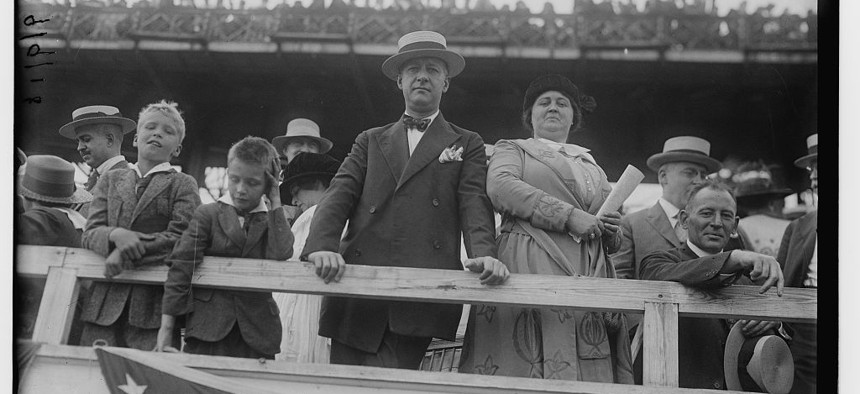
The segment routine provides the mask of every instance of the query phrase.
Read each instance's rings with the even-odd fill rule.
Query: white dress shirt
[[[173,168],[168,161],[157,165],[152,168],[144,175],[142,175],[137,163],[130,165],[130,166],[137,174],[141,178],[145,177],[158,172],[169,172]]]
[[[412,127],[407,129],[407,135],[409,151],[409,155],[411,156],[421,139],[426,131],[424,132],[418,131],[418,129]],[[411,115],[407,113],[405,114],[414,118],[419,119],[430,119],[430,123],[428,125],[428,129],[437,116],[438,116],[440,112],[438,109],[436,112],[428,117],[424,118],[418,118]]]
[[[259,202],[257,206],[248,213],[250,214],[260,212],[268,212],[268,208],[261,197]],[[218,199],[218,201],[226,204],[236,208],[229,193],[226,193]],[[244,223],[245,217],[237,214],[240,226],[240,227],[244,227]]]
[[[817,235],[816,233],[816,237],[814,249],[810,262],[808,266],[807,277],[803,282],[804,286],[810,287],[817,288],[817,252],[818,248]]]
[[[125,161],[125,157],[122,155],[117,155],[105,161],[95,169],[99,175],[103,175],[113,167],[113,166],[122,161]]]
[[[681,209],[675,206],[670,202],[662,197],[658,198],[658,202],[670,221],[670,224],[673,229],[676,226],[679,219],[678,215]]]

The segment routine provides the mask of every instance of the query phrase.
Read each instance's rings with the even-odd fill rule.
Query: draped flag
[[[178,363],[166,359],[163,354],[132,349],[108,347],[97,347],[95,350],[103,376],[111,394],[144,394],[167,393],[266,393],[263,389],[242,384],[223,377],[190,368]]]

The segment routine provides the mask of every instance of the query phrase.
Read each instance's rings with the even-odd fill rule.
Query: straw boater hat
[[[711,173],[718,171],[722,166],[719,161],[709,156],[710,150],[710,143],[706,140],[701,138],[689,136],[677,136],[669,139],[665,141],[662,153],[655,154],[648,158],[646,163],[648,167],[656,172],[662,164],[673,162],[690,162],[702,165]]]
[[[329,180],[335,176],[339,168],[341,163],[337,160],[326,154],[319,154],[307,152],[301,152],[286,166],[283,172],[283,176],[284,180],[280,186],[280,193],[283,201],[291,201],[292,197],[290,191],[291,185],[300,180],[313,177]]]
[[[782,338],[776,335],[765,335],[749,338],[745,337],[741,330],[742,322],[736,322],[727,337],[724,354],[724,371],[727,389],[742,391],[764,391],[770,393],[788,393],[793,385],[794,373],[794,364],[792,356],[787,344]]]
[[[59,130],[60,135],[70,139],[76,139],[76,129],[81,126],[91,124],[102,124],[106,123],[119,125],[124,135],[136,129],[136,122],[130,119],[123,117],[119,110],[115,107],[102,105],[96,105],[79,108],[72,112],[72,121],[62,126]]]
[[[808,154],[796,160],[794,163],[797,167],[804,168],[808,168],[811,161],[813,160],[817,160],[818,133],[810,135],[807,139]]]
[[[24,175],[20,183],[19,194],[26,198],[42,202],[70,204],[84,203],[92,201],[92,195],[83,189],[77,187],[74,181],[75,169],[73,165],[58,157],[49,155],[34,155],[27,158]]]
[[[435,57],[440,59],[447,64],[448,72],[448,76],[452,78],[462,72],[465,67],[465,60],[461,55],[455,52],[448,50],[446,40],[441,34],[431,31],[416,31],[403,35],[398,42],[398,53],[386,59],[382,66],[382,70],[385,75],[391,79],[396,81],[400,71],[400,66],[405,62],[411,59],[422,57]]]
[[[783,187],[779,187],[772,178],[772,173],[764,163],[753,162],[745,164],[738,167],[737,172],[732,178],[735,183],[735,196],[739,203],[749,197],[760,196],[771,196],[774,198],[784,197],[793,193],[793,190]]]
[[[292,120],[288,123],[285,135],[276,137],[272,141],[272,143],[278,153],[281,154],[290,141],[297,138],[306,138],[314,140],[318,142],[320,146],[320,153],[325,153],[329,151],[333,145],[331,141],[320,136],[320,128],[314,121],[303,118],[297,118]]]

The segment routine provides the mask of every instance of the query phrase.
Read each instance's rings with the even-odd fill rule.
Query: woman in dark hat
[[[739,213],[742,217],[738,226],[738,232],[746,249],[771,256],[776,258],[782,237],[790,221],[783,218],[784,198],[794,192],[790,189],[779,187],[774,181],[772,173],[764,162],[755,162],[741,165],[733,177],[735,184],[735,193]]]
[[[294,237],[292,260],[299,260],[299,255],[304,247],[317,204],[322,198],[331,180],[337,172],[341,162],[325,154],[302,152],[295,156],[284,169],[283,174],[284,181],[280,186],[282,201],[286,201],[302,211],[291,227]],[[330,344],[329,340],[318,335],[319,315],[322,297],[315,295],[287,293],[274,293],[274,298],[279,308],[283,328],[280,353],[275,358],[279,360],[288,360],[309,363],[329,363]]]
[[[581,93],[569,79],[559,75],[544,75],[532,81],[526,92],[523,107],[523,122],[534,138],[519,140],[499,140],[490,161],[487,182],[487,192],[495,208],[503,217],[497,244],[500,258],[512,273],[615,278],[616,274],[608,256],[620,247],[620,214],[615,212],[602,217],[594,216],[612,189],[604,172],[584,147],[567,143],[570,133],[581,127],[583,115],[596,107],[594,99]],[[589,312],[560,308],[524,308],[475,305],[472,309],[463,349],[460,371],[483,374],[633,384],[630,344],[625,322],[620,314]]]

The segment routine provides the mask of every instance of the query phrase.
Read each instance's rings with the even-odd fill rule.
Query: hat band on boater
[[[819,145],[816,145],[809,148],[808,149],[809,154],[817,154],[818,146]]]
[[[92,112],[90,113],[82,114],[72,119],[75,121],[92,118],[115,117],[120,118],[122,117],[121,113],[117,112],[116,114],[109,114],[102,112]]]
[[[445,45],[435,42],[423,41],[419,41],[405,45],[399,49],[398,53],[402,53],[408,51],[426,49],[434,49],[443,50],[447,49]]]
[[[43,181],[35,178],[28,174],[26,172],[21,182],[21,186],[34,193],[50,197],[63,198],[70,197],[75,193],[76,187],[74,183],[68,184],[62,184]]]

